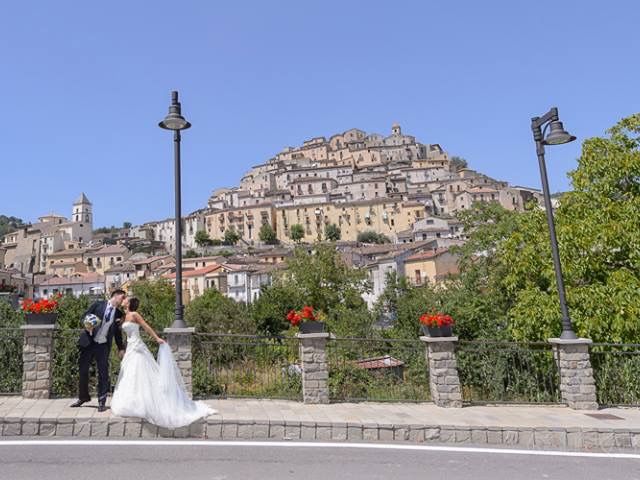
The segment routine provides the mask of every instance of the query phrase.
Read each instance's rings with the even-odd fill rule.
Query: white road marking
[[[284,441],[218,441],[196,440],[12,440],[8,441],[0,440],[0,448],[8,446],[16,447],[43,446],[160,446],[239,447],[262,447],[303,448],[370,449],[389,450],[428,451],[491,454],[573,457],[635,459],[640,459],[640,454],[626,453],[585,452],[565,451],[512,449],[471,447],[457,447],[426,445],[357,443],[306,442]]]

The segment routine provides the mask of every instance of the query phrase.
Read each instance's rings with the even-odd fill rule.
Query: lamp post
[[[159,127],[174,132],[174,157],[175,179],[175,247],[176,269],[176,295],[175,318],[171,328],[184,328],[187,326],[183,318],[182,285],[182,231],[181,208],[181,179],[180,154],[181,130],[188,129],[191,125],[181,114],[181,105],[178,100],[178,91],[172,91],[171,96],[172,99],[168,115],[159,123]]]
[[[577,138],[565,131],[562,123],[559,119],[557,107],[553,107],[541,117],[532,117],[531,122],[531,127],[536,145],[536,151],[538,159],[542,183],[545,206],[556,279],[562,315],[562,330],[561,339],[576,339],[577,337],[574,331],[567,307],[565,289],[557,241],[545,162],[545,145],[556,145],[568,143],[573,141]],[[550,132],[545,136],[548,127]]]

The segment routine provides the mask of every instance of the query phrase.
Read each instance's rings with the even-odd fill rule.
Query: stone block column
[[[428,365],[431,397],[436,405],[442,407],[453,407],[458,408],[462,407],[462,395],[461,386],[458,374],[455,350],[455,345],[459,337],[435,337],[421,336],[420,338],[426,345],[426,357]]]
[[[571,409],[586,410],[598,410],[595,382],[589,356],[589,347],[592,341],[584,338],[566,340],[558,338],[552,338],[548,341],[553,345],[554,355],[559,372],[560,382],[560,390],[562,399]]]
[[[196,328],[190,328],[165,328],[166,340],[171,349],[184,381],[185,389],[189,396],[192,397],[192,336]]]
[[[23,369],[22,396],[26,398],[46,399],[51,397],[53,358],[53,336],[55,325],[24,325],[20,328],[23,332]]]
[[[325,404],[329,403],[328,370],[328,366],[326,354],[326,348],[327,342],[332,336],[328,333],[313,333],[309,334],[296,334],[300,341],[299,354],[302,367],[302,379],[303,399],[304,403],[313,404]]]

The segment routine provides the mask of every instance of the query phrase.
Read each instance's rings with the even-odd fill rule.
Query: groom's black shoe
[[[70,407],[75,408],[79,407],[88,402],[88,400],[77,400],[77,401],[70,405]]]
[[[98,407],[98,412],[105,412],[107,409],[106,405],[104,403],[100,403]]]

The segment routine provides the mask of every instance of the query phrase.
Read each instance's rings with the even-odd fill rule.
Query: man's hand
[[[119,358],[122,359],[124,357],[125,351],[126,350],[119,350],[118,353]]]

